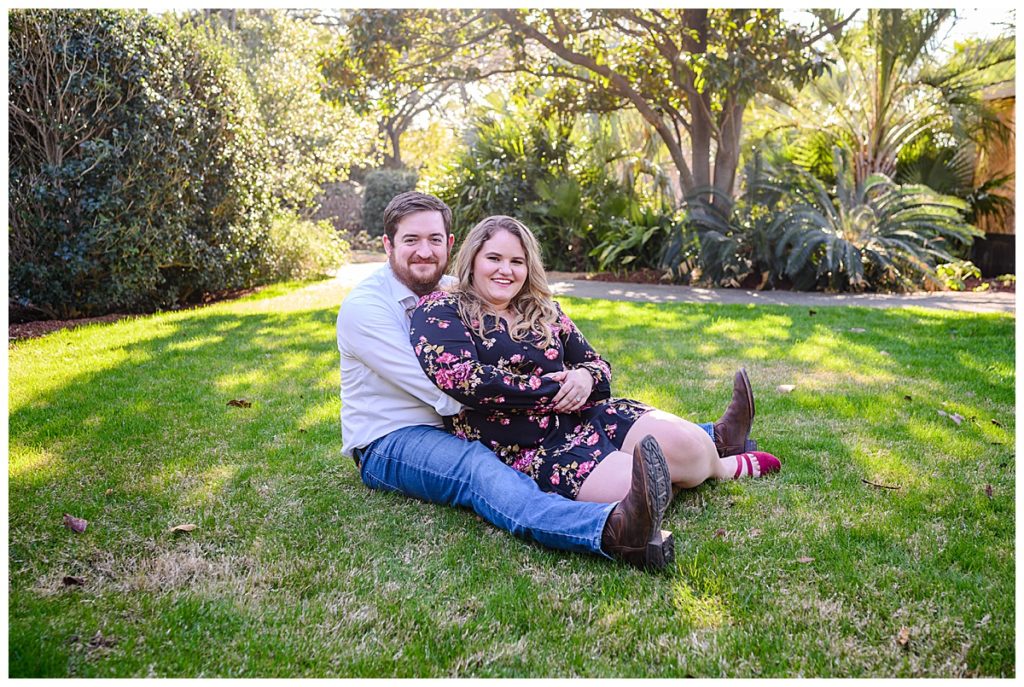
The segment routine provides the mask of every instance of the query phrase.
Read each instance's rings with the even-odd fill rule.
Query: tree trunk
[[[726,111],[723,116],[715,159],[714,186],[722,195],[726,199],[733,199],[740,148],[740,143],[742,131],[742,119],[746,104],[746,99],[734,102],[730,97],[726,104]]]

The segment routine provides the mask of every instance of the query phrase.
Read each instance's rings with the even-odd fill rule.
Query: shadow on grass
[[[695,420],[715,420],[729,399],[732,371],[746,364],[758,395],[756,437],[785,461],[782,476],[757,482],[709,484],[682,494],[667,514],[679,546],[677,567],[655,577],[586,556],[569,556],[520,542],[458,511],[365,490],[350,463],[340,458],[338,371],[333,309],[251,314],[199,312],[67,333],[66,347],[89,357],[78,370],[56,341],[38,347],[41,381],[12,380],[10,511],[12,615],[12,675],[144,675],[147,661],[159,660],[163,675],[230,674],[248,652],[274,647],[276,663],[260,663],[248,675],[618,675],[963,674],[968,667],[988,676],[1013,672],[1013,319],[906,310],[819,309],[639,305],[567,301],[567,311],[614,368],[616,394],[640,398]],[[67,644],[68,636],[105,625],[131,640],[106,660],[79,657]],[[192,659],[142,646],[152,624],[198,642]],[[90,579],[89,598],[117,621],[94,618],[59,587],[63,574],[83,574]],[[62,511],[91,520],[87,534],[76,538],[58,527]],[[201,567],[187,575],[154,564],[223,561],[224,573]],[[892,640],[904,624],[918,633],[912,655]],[[200,525],[188,540],[167,535],[167,527],[186,521]],[[936,410],[976,418],[958,427]],[[900,486],[899,490],[874,489],[860,480]],[[226,406],[239,397],[252,402],[251,409]],[[795,383],[790,395],[774,388]]]

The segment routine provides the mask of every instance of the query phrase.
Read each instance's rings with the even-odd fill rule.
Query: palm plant
[[[775,254],[785,258],[784,272],[798,288],[826,287],[837,290],[863,290],[872,286],[906,288],[918,285],[922,280],[940,286],[934,270],[937,263],[951,261],[950,249],[956,244],[968,245],[980,232],[963,219],[966,203],[954,197],[939,194],[924,185],[898,185],[882,173],[873,174],[858,182],[847,154],[837,147],[834,152],[837,181],[834,195],[815,177],[798,169],[793,191],[796,204],[776,217],[773,227],[782,232]]]
[[[1012,77],[1015,52],[1013,37],[970,43],[943,64],[932,58],[932,49],[955,12],[949,9],[872,9],[863,26],[840,36],[836,42],[836,67],[812,82],[786,112],[777,113],[783,121],[803,133],[799,157],[818,163],[836,143],[853,152],[852,163],[856,183],[863,183],[876,172],[894,178],[906,148],[925,136],[941,133],[956,142],[980,141],[984,136],[1006,135],[1008,131],[981,98],[983,87]]]

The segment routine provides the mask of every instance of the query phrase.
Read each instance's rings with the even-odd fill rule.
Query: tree
[[[521,68],[544,71],[573,79],[635,108],[664,142],[679,173],[683,198],[699,193],[710,199],[731,199],[739,160],[743,113],[754,94],[765,93],[783,97],[786,82],[797,87],[826,68],[824,59],[810,47],[827,31],[848,20],[837,20],[816,33],[783,23],[780,10],[697,9],[657,10],[501,10],[496,13],[520,38],[541,46],[547,53],[538,66],[527,50],[520,50]]]
[[[757,92],[784,96],[786,82],[798,86],[825,69],[825,60],[811,47],[820,37],[848,20],[835,19],[814,34],[802,27],[785,25],[778,10],[665,10],[406,10],[357,12],[350,18],[348,38],[325,67],[338,97],[354,104],[369,98],[382,112],[382,136],[391,137],[412,119],[410,113],[431,106],[431,90],[510,71],[567,80],[578,84],[584,96],[579,105],[595,112],[634,107],[666,145],[678,174],[683,197],[715,187],[726,193],[707,196],[729,198],[734,186],[744,110]]]
[[[322,99],[323,78],[319,68],[320,55],[334,44],[334,33],[306,18],[294,18],[280,10],[206,10],[204,14],[219,26],[218,37],[232,49],[252,88],[273,164],[273,194],[285,208],[308,213],[313,212],[314,198],[323,183],[345,178],[353,165],[366,164],[374,134],[374,122],[342,104],[333,104]]]
[[[344,35],[322,59],[321,68],[326,82],[325,97],[376,117],[378,122],[378,152],[385,167],[402,167],[401,137],[419,114],[429,111],[457,92],[461,85],[507,71],[501,64],[494,39],[496,28],[481,21],[481,11],[442,10],[356,10],[344,16]]]

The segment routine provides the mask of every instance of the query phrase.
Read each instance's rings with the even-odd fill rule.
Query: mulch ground
[[[128,314],[110,314],[105,316],[65,320],[46,320],[9,324],[9,343],[21,340],[39,337],[63,329],[70,329],[90,324],[97,323],[113,322],[133,316]]]

